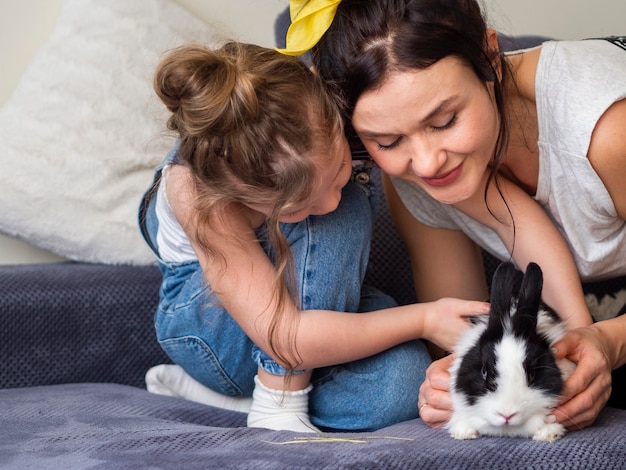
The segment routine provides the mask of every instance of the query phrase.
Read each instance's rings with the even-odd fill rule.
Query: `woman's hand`
[[[429,426],[435,428],[442,428],[449,420],[452,413],[452,404],[449,390],[450,378],[449,369],[453,359],[453,355],[450,355],[433,362],[428,368],[426,372],[426,378],[420,387],[418,398],[418,405],[420,417]]]
[[[470,326],[469,316],[489,314],[489,304],[485,302],[473,301],[467,301],[449,298],[443,298],[433,302],[436,308],[430,310],[424,321],[424,337],[447,351],[452,351],[464,330]],[[420,387],[418,398],[418,405],[420,417],[428,425],[435,428],[443,427],[451,417],[452,405],[449,389],[450,379],[449,368],[453,359],[453,355],[449,355],[441,359],[435,361],[427,368],[425,380]]]
[[[489,303],[478,301],[469,301],[452,298],[443,298],[431,303],[435,307],[427,310],[428,312],[424,319],[423,334],[423,338],[428,340],[435,344],[444,350],[449,352],[453,350],[465,329],[470,326],[469,316],[482,315],[489,313]]]
[[[580,328],[569,331],[563,339],[554,345],[557,359],[567,358],[577,364],[575,369],[571,376],[566,380],[562,394],[562,403],[552,412],[555,419],[571,430],[581,429],[592,424],[609,399],[611,392],[612,355],[610,354],[608,341],[597,324],[592,326]]]

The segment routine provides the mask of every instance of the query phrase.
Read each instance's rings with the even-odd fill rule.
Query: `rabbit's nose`
[[[508,425],[513,417],[518,413],[507,414],[499,413],[505,421],[505,425]]]

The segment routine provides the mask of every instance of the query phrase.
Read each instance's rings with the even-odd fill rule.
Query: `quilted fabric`
[[[42,265],[0,266],[0,313],[3,317],[0,332],[0,388],[21,387],[56,383],[105,381],[144,386],[144,373],[152,365],[169,361],[158,345],[152,322],[157,303],[161,275],[159,269],[153,266],[116,266],[64,263]]]
[[[73,384],[0,391],[0,466],[4,469],[46,468],[55,469],[87,469],[178,468],[187,470],[213,468],[246,469],[457,469],[623,469],[626,461],[626,411],[605,408],[594,427],[568,434],[559,441],[548,443],[516,438],[482,438],[472,441],[458,441],[449,437],[446,431],[429,429],[419,420],[413,420],[370,433],[324,434],[320,436],[336,438],[336,442],[312,442],[318,435],[245,428],[245,414],[226,411],[178,399],[154,395],[132,387],[110,384]]]

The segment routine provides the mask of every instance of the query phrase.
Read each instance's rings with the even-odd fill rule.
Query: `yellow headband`
[[[340,0],[290,0],[290,14],[292,23],[287,32],[285,49],[277,49],[277,51],[286,55],[295,56],[303,54],[312,48],[320,39],[330,26],[332,22]]]

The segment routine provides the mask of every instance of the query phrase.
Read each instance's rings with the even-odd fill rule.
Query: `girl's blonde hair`
[[[198,45],[187,45],[171,51],[157,67],[153,89],[172,113],[167,122],[168,128],[178,133],[180,140],[179,156],[194,176],[198,227],[206,226],[210,218],[221,215],[226,204],[238,203],[248,206],[262,204],[274,208],[267,222],[267,241],[272,248],[272,259],[277,270],[276,284],[277,307],[270,324],[269,339],[274,354],[291,369],[296,368],[300,361],[294,346],[297,318],[285,318],[285,304],[290,298],[299,305],[291,252],[279,226],[280,216],[311,195],[319,168],[326,163],[319,156],[335,157],[343,138],[342,118],[335,104],[325,91],[323,82],[299,60],[259,46],[230,41],[217,50]],[[219,247],[214,239],[199,231],[197,238],[203,249],[217,260],[221,257]]]

